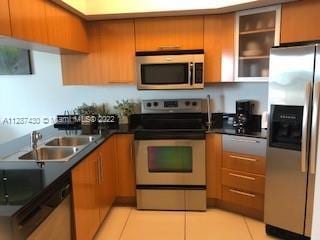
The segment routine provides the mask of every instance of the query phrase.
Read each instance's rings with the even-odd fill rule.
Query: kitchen
[[[56,115],[68,113],[83,103],[106,103],[110,109],[123,99],[132,99],[136,108],[130,123],[139,127],[114,129],[102,132],[102,139],[95,137],[83,140],[86,144],[78,145],[67,162],[45,162],[42,168],[34,162],[22,161],[13,163],[4,160],[10,155],[9,159],[22,157],[20,150],[30,146],[30,132],[41,129],[42,137],[39,141],[39,148],[55,137],[63,138],[62,134],[45,123],[30,125],[1,124],[1,164],[0,168],[8,179],[9,169],[19,165],[19,169],[31,167],[34,171],[34,181],[39,183],[37,170],[43,170],[44,184],[37,187],[48,193],[52,182],[67,195],[73,195],[72,205],[74,210],[71,217],[77,239],[92,239],[105,218],[107,223],[112,217],[113,210],[126,211],[118,205],[127,205],[135,215],[149,212],[134,209],[147,208],[139,206],[139,196],[151,196],[145,190],[155,191],[144,183],[139,184],[136,170],[147,167],[136,162],[139,147],[135,142],[163,141],[137,138],[161,138],[170,139],[169,135],[197,138],[191,141],[205,142],[206,177],[204,183],[185,183],[184,175],[190,175],[190,164],[172,177],[170,173],[158,173],[159,169],[153,169],[155,175],[162,174],[170,179],[180,179],[184,182],[183,195],[198,190],[196,197],[203,195],[202,189],[206,188],[205,206],[209,215],[212,209],[224,209],[226,213],[233,212],[259,220],[264,231],[263,219],[268,224],[278,226],[304,236],[304,226],[296,228],[275,220],[265,211],[271,208],[266,199],[276,197],[269,194],[267,146],[271,143],[264,130],[257,135],[249,136],[245,133],[234,135],[238,131],[243,131],[233,120],[237,111],[236,101],[249,99],[254,105],[249,115],[256,118],[247,127],[264,127],[267,112],[273,103],[270,93],[271,79],[267,79],[269,55],[263,47],[281,44],[319,40],[317,9],[319,5],[318,1],[295,1],[278,5],[280,1],[265,1],[203,11],[194,9],[206,9],[202,6],[192,6],[190,12],[142,13],[129,13],[122,15],[103,14],[102,7],[95,9],[96,15],[83,16],[84,1],[78,1],[78,11],[60,1],[32,1],[32,4],[14,0],[2,1],[2,10],[7,9],[8,24],[0,24],[1,42],[6,45],[30,49],[34,74],[24,75],[1,76],[0,101],[1,119],[34,117],[54,119]],[[158,72],[165,73],[159,68],[146,68],[155,63],[147,62],[144,74],[138,72],[139,53],[159,51],[170,53],[204,49],[203,71],[204,89],[165,90],[141,90],[138,79],[144,76],[144,82],[162,79],[156,77]],[[213,113],[212,120],[215,126],[202,138],[203,129],[194,129],[201,119],[203,124],[209,123],[208,110]],[[180,197],[180,203],[188,200],[180,194],[172,195],[171,188],[160,191],[170,193],[164,197],[158,196],[154,199],[162,199],[170,204]],[[240,158],[253,158],[263,165],[251,167],[238,162]],[[72,171],[71,189],[65,189],[64,180],[71,182],[57,175]],[[185,118],[172,121],[171,117],[158,120],[165,116],[179,115],[182,104]],[[171,215],[167,211],[150,212],[162,218]],[[154,167],[163,167],[162,171],[169,171],[168,166],[158,166],[156,157],[153,157]],[[180,212],[179,219],[192,215],[193,211]],[[209,232],[204,239],[211,238],[224,239],[223,235],[219,237]],[[182,143],[180,155],[187,155],[186,143]],[[80,201],[90,194],[103,195],[107,195]],[[157,125],[166,136],[160,136],[157,130],[151,128]],[[246,176],[247,183],[237,179],[235,175]],[[122,239],[134,239],[124,230]],[[258,180],[254,187],[247,182],[253,178]],[[105,155],[114,161],[102,164]],[[85,26],[79,15],[91,21]],[[71,132],[66,144],[70,145],[70,138],[79,132]],[[196,75],[198,69],[195,61],[192,72]],[[297,70],[302,63],[292,61]],[[179,68],[189,77],[189,69]],[[93,209],[92,213],[82,214],[85,209]],[[211,96],[209,109],[206,100],[207,95]],[[90,184],[90,190],[83,189],[84,184]],[[96,177],[90,180],[82,177],[90,175]],[[155,101],[157,112],[151,113]],[[100,207],[89,205],[99,201]],[[297,98],[295,105],[304,105]],[[164,146],[154,149],[149,149],[155,153]],[[314,229],[313,240],[319,237]],[[192,107],[194,101],[196,106],[201,105],[201,109]],[[146,199],[147,205],[156,201]],[[229,236],[226,232],[225,239],[235,239]],[[180,239],[172,235],[165,238]],[[148,152],[146,145],[141,152]],[[190,185],[199,189],[187,189]],[[318,220],[314,213],[314,225]],[[301,149],[310,149],[302,144]],[[151,71],[152,78],[146,78]],[[254,194],[256,201],[250,201]],[[279,196],[278,201],[286,201]],[[150,209],[161,208],[154,205]],[[177,211],[180,206],[172,206]],[[290,235],[286,239],[296,239]],[[101,238],[109,239],[108,235]],[[150,122],[155,124],[150,128]],[[160,185],[154,182],[150,185]]]

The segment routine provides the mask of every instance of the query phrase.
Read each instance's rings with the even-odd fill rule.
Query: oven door
[[[136,181],[137,185],[206,185],[205,156],[205,140],[171,140],[135,140],[136,166]]]

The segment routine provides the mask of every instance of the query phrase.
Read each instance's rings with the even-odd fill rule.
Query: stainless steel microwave
[[[204,50],[187,50],[183,51],[165,51],[143,52],[136,52],[137,78],[137,86],[139,90],[149,90],[172,89],[202,89],[204,86]]]

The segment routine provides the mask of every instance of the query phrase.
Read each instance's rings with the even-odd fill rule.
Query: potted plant
[[[128,124],[129,120],[129,116],[134,113],[134,102],[128,100],[124,100],[124,99],[120,101],[117,100],[116,102],[116,106],[115,104],[114,109],[118,115],[120,120],[120,123],[124,124]]]
[[[88,105],[85,103],[83,103],[83,104],[75,109],[75,112],[79,115],[81,122],[81,128],[84,134],[90,134],[94,132],[98,127],[98,120],[97,105],[93,103],[92,105]]]

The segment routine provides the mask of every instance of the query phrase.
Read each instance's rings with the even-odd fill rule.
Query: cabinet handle
[[[240,191],[232,189],[229,189],[230,192],[245,196],[251,197],[254,198],[256,197],[256,195]]]
[[[164,45],[159,47],[160,50],[164,50],[168,49],[169,50],[178,49],[181,47],[178,45]]]
[[[252,140],[238,139],[232,138],[231,141],[241,142],[250,143],[260,143],[260,141],[256,140]]]
[[[254,162],[257,162],[257,159],[245,157],[237,156],[233,155],[229,155],[229,157],[242,160]]]
[[[232,173],[229,173],[230,176],[232,176],[245,179],[255,181],[256,179],[255,178],[243,175],[236,174]]]

